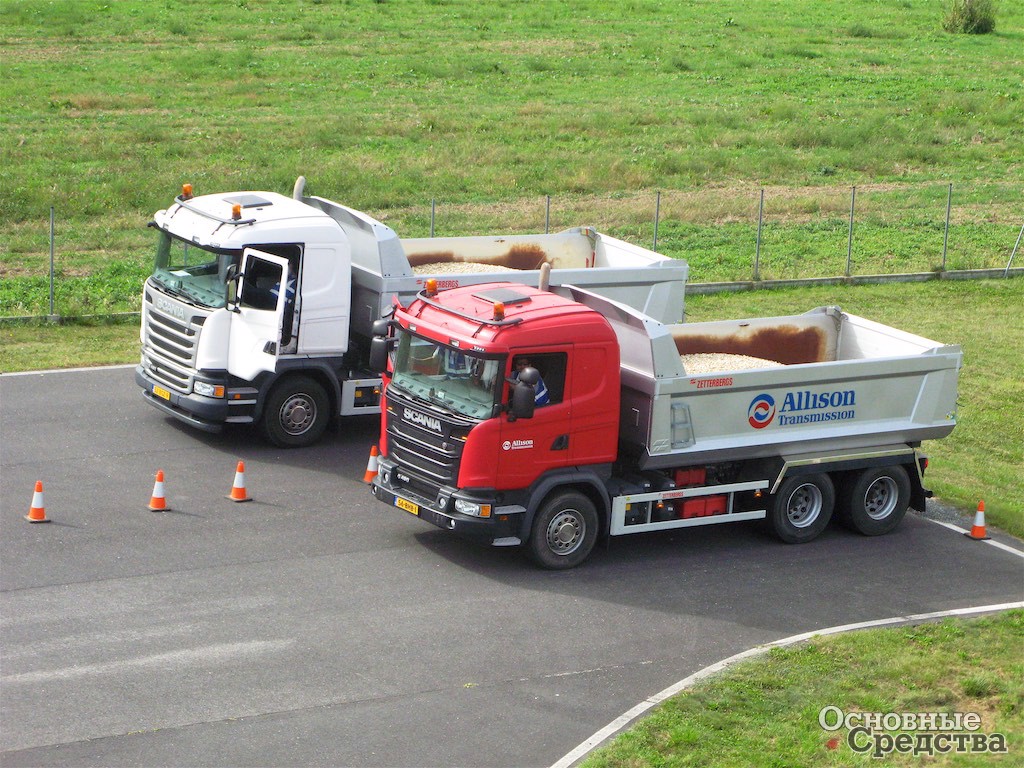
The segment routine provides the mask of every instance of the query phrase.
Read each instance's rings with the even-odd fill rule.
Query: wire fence
[[[954,184],[794,189],[753,189],[754,194],[655,192],[644,197],[589,199],[544,197],[542,231],[584,225],[690,263],[690,292],[835,282],[886,282],[949,278],[992,278],[1024,274],[1024,269],[1014,266],[1024,233],[1024,215],[1011,195],[989,200],[975,193],[958,202]],[[48,264],[40,264],[40,255],[0,266],[0,321],[98,319],[137,315],[142,284],[150,270],[146,248],[132,248],[133,257],[116,261],[60,252],[56,209],[49,209]],[[521,203],[514,211],[498,211],[488,219],[487,206],[443,205],[432,199],[428,207],[387,212],[388,223],[407,236],[476,234],[480,232],[539,231],[540,214]]]

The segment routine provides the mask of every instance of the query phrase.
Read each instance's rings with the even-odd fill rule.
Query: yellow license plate
[[[169,401],[172,394],[167,390],[163,388],[158,386],[153,386],[153,394],[156,396]]]
[[[395,497],[395,506],[400,508],[415,515],[419,515],[419,509],[418,505],[399,497]]]

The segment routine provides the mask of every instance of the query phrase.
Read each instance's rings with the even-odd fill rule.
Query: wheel
[[[592,550],[598,536],[598,516],[594,504],[583,494],[572,491],[559,493],[545,501],[535,518],[528,542],[528,550],[531,557],[544,568],[556,570],[573,568],[585,560]]]
[[[262,432],[271,443],[280,447],[303,447],[315,443],[322,435],[330,419],[329,400],[322,386],[309,377],[291,377],[277,384],[272,390],[267,400],[261,422]]]
[[[871,536],[886,534],[894,529],[903,518],[909,505],[910,491],[910,480],[903,466],[895,465],[866,470],[856,475],[849,487],[848,492],[843,494],[839,502],[839,511],[842,522],[861,534]]]
[[[835,502],[835,491],[831,480],[826,473],[791,477],[784,481],[778,492],[774,496],[769,518],[775,534],[785,543],[805,543],[817,537],[826,527],[832,515]]]

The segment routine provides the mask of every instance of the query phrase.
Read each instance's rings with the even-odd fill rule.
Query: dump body
[[[622,394],[620,438],[641,469],[871,447],[888,444],[913,444],[946,436],[955,426],[958,371],[963,357],[960,347],[942,344],[825,306],[801,315],[688,324],[660,324],[631,309],[577,291],[574,298],[604,314],[616,332],[622,352]],[[716,370],[687,371],[683,356],[726,356]],[[741,370],[729,368],[730,354],[759,358],[774,366]]]
[[[573,228],[554,234],[420,238],[399,238],[393,230],[349,208],[319,197],[308,197],[303,202],[322,211],[336,221],[354,244],[352,251],[352,334],[368,338],[373,322],[389,312],[394,296],[402,303],[409,303],[432,277],[441,290],[498,281],[538,285],[544,263],[551,267],[550,285],[575,285],[638,309],[663,322],[680,322],[684,316],[687,264],[584,227]]]

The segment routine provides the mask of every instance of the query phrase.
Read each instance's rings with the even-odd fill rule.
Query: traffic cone
[[[233,486],[230,493],[227,498],[237,502],[247,502],[253,499],[247,495],[245,484],[245,471],[244,462],[240,460],[237,465]]]
[[[153,511],[166,511],[170,508],[167,507],[164,489],[164,475],[163,470],[158,470],[155,479],[154,487],[148,508]]]
[[[971,530],[967,535],[970,538],[976,540],[987,540],[992,538],[987,535],[984,514],[984,501],[980,501],[978,507]]]
[[[379,452],[377,446],[373,445],[371,449],[363,480],[364,483],[371,483],[378,473],[379,464],[378,459]]]
[[[46,516],[43,495],[43,486],[41,481],[36,481],[35,488],[29,512],[25,518],[31,523],[49,523],[50,521]]]

